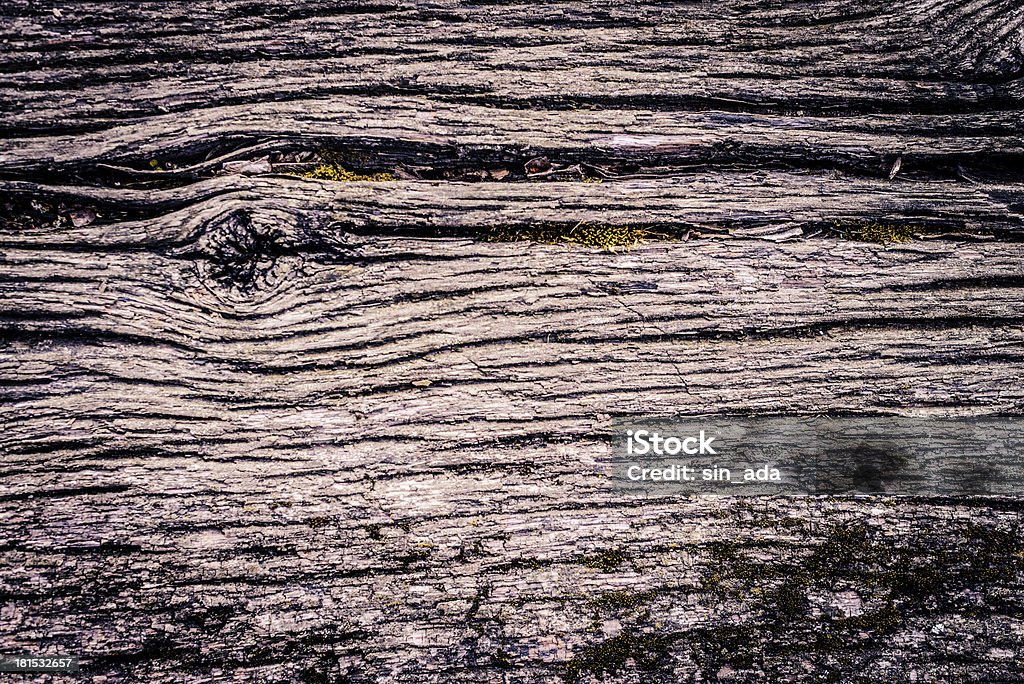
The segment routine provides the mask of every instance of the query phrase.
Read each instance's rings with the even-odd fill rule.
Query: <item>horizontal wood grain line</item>
[[[326,76],[317,63],[292,67],[317,73],[316,77],[294,78],[288,69],[238,75],[239,67],[222,66],[201,80],[155,74],[141,74],[136,88],[69,84],[66,90],[44,91],[15,84],[0,88],[0,100],[6,104],[0,122],[4,136],[22,138],[45,135],[49,129],[73,134],[92,131],[115,120],[127,123],[167,114],[202,115],[204,108],[237,106],[258,111],[286,101],[342,100],[372,96],[418,96],[426,109],[444,104],[481,106],[494,109],[551,111],[570,110],[715,110],[788,116],[887,115],[965,115],[1019,111],[1024,94],[1017,78],[1003,85],[973,85],[955,82],[859,77],[852,73],[831,79],[788,77],[768,78],[759,74],[729,77],[696,73],[662,73],[605,66],[581,66],[561,71],[557,77],[545,71],[508,74],[496,83],[493,71],[478,71],[464,66],[439,68],[435,62],[419,70],[389,66],[365,58],[334,64]],[[53,107],[54,100],[77,99],[76,114]]]
[[[115,249],[138,248],[187,249],[191,245],[236,261],[240,255],[224,256],[230,242],[232,250],[304,248],[341,254],[354,252],[347,244],[361,242],[350,233],[387,234],[481,235],[481,228],[552,224],[569,227],[579,222],[648,228],[669,227],[676,234],[705,231],[779,240],[862,220],[957,232],[1018,236],[1024,220],[1021,186],[1013,184],[976,184],[950,181],[874,180],[840,177],[830,174],[766,172],[721,173],[600,183],[559,182],[518,184],[405,181],[340,183],[279,176],[242,177],[224,176],[169,190],[135,190],[43,185],[16,181],[0,181],[0,187],[12,198],[72,202],[95,207],[100,220],[77,228],[69,221],[21,225],[0,235],[2,246],[44,249],[77,245]],[[123,201],[135,214],[168,213],[143,220],[112,222],[103,219],[104,206],[113,201]]]
[[[904,174],[954,173],[957,165],[980,176],[1001,170],[1024,153],[1023,110],[965,115],[905,115],[837,117],[784,116],[707,112],[506,110],[404,97],[354,97],[276,102],[260,107],[205,107],[186,117],[174,114],[121,123],[101,131],[69,135],[60,133],[0,143],[0,174],[45,174],[49,177],[119,178],[113,166],[121,167],[120,180],[190,180],[218,173],[226,160],[261,156],[276,150],[338,148],[358,166],[392,167],[521,167],[530,158],[544,154],[556,162],[650,166],[722,167],[755,164],[768,168],[793,167],[831,167],[886,177],[898,158]],[[148,164],[151,159],[176,163],[180,170],[153,173]]]

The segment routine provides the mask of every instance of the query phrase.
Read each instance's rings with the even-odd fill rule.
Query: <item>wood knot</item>
[[[280,258],[287,253],[286,234],[280,222],[269,216],[265,217],[245,209],[236,209],[226,214],[207,231],[203,252],[207,255],[206,277],[227,287],[247,293],[269,286],[275,279],[272,275]]]

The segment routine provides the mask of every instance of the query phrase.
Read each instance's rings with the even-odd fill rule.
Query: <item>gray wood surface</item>
[[[81,654],[84,676],[35,681],[214,682],[1007,682],[1024,681],[1024,547],[1020,498],[826,497],[625,499],[607,486],[616,420],[704,414],[984,416],[1024,411],[1022,8],[1015,1],[518,3],[410,2],[4,2],[0,15],[0,650]],[[645,229],[646,242],[627,250],[484,240],[496,228],[569,230],[580,222]],[[392,172],[397,181],[344,183],[298,178],[326,151],[358,173]],[[848,239],[850,227],[881,223],[918,234],[907,243],[877,244]]]

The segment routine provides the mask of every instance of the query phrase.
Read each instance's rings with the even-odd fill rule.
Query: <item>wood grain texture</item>
[[[948,650],[966,632],[979,641],[958,676],[980,681],[1016,669],[1021,571],[1016,501],[914,503],[906,500],[623,501],[607,489],[612,418],[678,413],[809,412],[1017,413],[1022,409],[1021,247],[1016,243],[930,243],[890,249],[823,239],[789,244],[712,240],[652,245],[622,254],[468,241],[352,236],[346,258],[328,252],[284,255],[249,289],[211,279],[202,261],[123,246],[4,250],[4,314],[4,483],[6,588],[11,603],[5,644],[75,647],[94,656],[89,668],[136,680],[251,678],[272,681],[570,680],[600,672],[620,647],[641,660],[616,670],[616,676],[675,681],[720,675],[795,677],[869,667],[941,680],[949,667]],[[835,552],[852,534],[858,547],[904,559],[904,575]],[[797,558],[825,558],[828,564],[805,584],[788,581]],[[919,594],[909,590],[919,562],[938,568]],[[787,652],[773,635],[781,618],[795,641]],[[998,579],[977,580],[981,568],[1003,567]],[[810,601],[779,611],[792,591]],[[815,632],[833,635],[834,647],[815,646]]]
[[[1022,7],[1010,0],[662,3],[322,2],[5,2],[0,14],[0,650],[81,654],[86,682],[497,682],[1024,681],[1024,543],[1020,498],[781,497],[768,499],[627,498],[607,486],[616,419],[679,415],[1020,415],[1024,410]],[[648,242],[628,251],[480,240],[494,227],[572,226],[580,222],[647,228]],[[399,173],[398,182],[331,183],[289,176],[323,148],[354,169]],[[883,246],[838,238],[830,229],[862,221],[917,227],[930,238]],[[581,164],[580,177],[531,175],[526,163],[540,156],[557,169]],[[267,157],[272,171],[240,176],[229,163]]]
[[[72,173],[94,171],[99,163],[144,167],[150,158],[179,160],[184,168],[173,176],[196,179],[217,171],[224,161],[273,151],[331,146],[350,149],[380,165],[502,165],[542,155],[567,163],[637,165],[649,172],[698,171],[727,168],[830,168],[858,175],[887,175],[898,158],[906,176],[952,178],[969,173],[982,178],[1018,165],[1024,145],[1021,110],[960,114],[901,114],[840,116],[627,109],[555,110],[516,110],[431,100],[422,97],[348,96],[335,99],[318,98],[250,105],[211,106],[183,116],[177,113],[142,118],[97,131],[12,139],[0,149],[0,173],[31,172]]]
[[[593,224],[629,225],[676,237],[695,232],[779,240],[817,234],[857,221],[879,221],[934,231],[1019,240],[1024,226],[1024,190],[1017,184],[853,180],[820,174],[768,172],[724,173],[599,183],[559,182],[532,183],[370,182],[341,183],[284,177],[221,177],[169,190],[137,190],[44,186],[33,183],[0,181],[9,199],[25,204],[33,198],[88,208],[99,219],[83,226],[67,220],[25,225],[7,235],[2,244],[48,246],[63,241],[116,245],[187,244],[235,229],[280,234],[277,244],[314,248],[326,241],[340,248],[345,233],[483,236],[494,227]]]
[[[366,3],[336,2],[253,3],[140,3],[127,17],[116,3],[75,3],[54,16],[49,5],[16,0],[6,10],[10,26],[0,58],[0,126],[12,140],[0,152],[0,169],[67,169],[103,159],[131,160],[141,169],[153,155],[185,163],[255,144],[346,144],[405,163],[439,163],[468,158],[500,159],[546,152],[564,160],[624,159],[644,163],[812,165],[885,174],[902,155],[907,172],[948,175],[967,165],[972,173],[1010,173],[1021,166],[1020,88],[1022,12],[1015,2],[825,2],[630,3],[622,8],[588,3]]]

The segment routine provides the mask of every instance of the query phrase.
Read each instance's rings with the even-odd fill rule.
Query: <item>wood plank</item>
[[[364,260],[332,262],[330,252],[285,258],[287,277],[242,290],[209,278],[199,263],[144,248],[4,250],[4,302],[3,512],[10,618],[0,635],[6,645],[77,647],[91,658],[90,670],[156,681],[241,676],[288,680],[322,670],[354,681],[444,679],[490,681],[510,666],[526,678],[560,681],[630,664],[597,656],[617,647],[643,656],[637,675],[670,679],[732,671],[795,675],[806,657],[822,658],[818,672],[872,666],[939,676],[964,632],[976,637],[983,655],[959,671],[979,677],[1005,672],[1019,631],[1018,504],[916,503],[907,500],[621,501],[595,475],[608,466],[610,421],[614,416],[747,411],[1019,412],[1021,405],[1021,247],[1016,243],[929,243],[889,248],[823,239],[780,245],[730,239],[654,244],[621,254],[546,246],[377,237]],[[901,576],[871,559],[883,552],[938,568],[938,582],[905,596]],[[838,565],[794,584],[792,563],[824,556]],[[852,622],[814,610],[880,624],[893,646],[880,649]],[[972,616],[947,591],[963,586],[988,596]],[[949,638],[931,633],[935,617],[916,602],[942,599]],[[824,657],[802,634],[829,633],[843,646]],[[773,626],[781,619],[796,637],[795,652],[779,652]],[[852,542],[868,558],[838,562],[831,548]],[[787,613],[786,592],[810,595],[811,604]],[[963,576],[992,566],[1006,569],[992,580]],[[883,587],[875,599],[856,592],[865,580]],[[904,665],[883,665],[896,652]]]
[[[648,101],[738,103],[743,107],[873,109],[954,106],[989,109],[1008,98],[1019,99],[1016,43],[1024,16],[1012,0],[985,2],[866,1],[855,3],[752,2],[698,3],[633,3],[623,8],[596,7],[572,1],[549,8],[532,3],[396,3],[387,7],[336,2],[333,13],[312,2],[264,3],[265,19],[253,17],[250,3],[217,1],[200,11],[186,2],[145,6],[129,18],[104,3],[82,3],[56,17],[45,8],[20,0],[7,4],[15,41],[3,58],[10,88],[19,88],[18,100],[30,111],[44,94],[58,92],[64,82],[76,91],[96,81],[103,98],[84,98],[76,104],[77,113],[117,117],[230,102],[280,100],[296,94],[361,92],[375,87],[509,105],[535,105],[554,101],[590,105],[643,98]],[[188,61],[186,75],[165,68]]]
[[[1012,0],[737,0],[659,3],[248,0],[48,3],[8,0],[0,10],[0,650],[79,654],[90,681],[521,682],[886,681],[1023,682],[1024,544],[1020,497],[628,498],[608,485],[617,420],[687,415],[1019,416],[1024,410],[1022,43],[1024,8]],[[571,228],[580,222],[646,229],[647,242],[627,251],[484,240],[494,228]],[[399,172],[401,181],[336,183],[294,177],[323,149],[354,170]],[[839,238],[833,229],[872,223],[916,229],[917,239],[887,246]],[[226,163],[266,158],[272,172],[238,176]],[[578,173],[526,174],[525,164],[538,156]]]
[[[1024,17],[1014,2],[785,3],[737,1],[725,3],[631,4],[628,11],[569,2],[550,9],[531,3],[471,4],[453,2],[376,4],[336,3],[331,12],[318,3],[264,4],[266,20],[245,19],[250,3],[216,2],[198,12],[186,2],[144,6],[131,19],[101,3],[79,4],[58,16],[24,1],[9,3],[9,49],[0,53],[0,127],[12,141],[0,148],[0,170],[60,168],[65,175],[83,162],[125,161],[143,169],[152,156],[186,165],[257,143],[281,147],[338,144],[381,155],[377,164],[440,164],[468,157],[480,163],[547,153],[566,161],[614,159],[644,164],[759,164],[837,168],[876,175],[886,174],[901,156],[907,171],[948,177],[966,166],[971,174],[1012,173],[1021,160],[1019,56],[1016,50]]]
[[[136,190],[40,185],[18,181],[0,182],[9,197],[23,205],[35,200],[90,210],[99,219],[78,227],[63,213],[48,221],[8,219],[19,227],[0,244],[44,247],[80,241],[92,245],[134,245],[207,243],[221,233],[278,233],[279,248],[315,248],[326,240],[342,251],[351,231],[372,235],[417,234],[485,236],[491,228],[554,225],[571,227],[580,222],[645,228],[669,238],[685,236],[688,231],[779,239],[818,233],[860,222],[879,222],[919,228],[924,232],[962,232],[1016,239],[1024,222],[1020,185],[898,181],[837,178],[830,174],[766,172],[721,173],[598,183],[562,182],[532,183],[378,182],[341,183],[286,177],[221,177],[168,190]]]
[[[93,132],[11,139],[0,145],[0,173],[63,169],[64,176],[97,171],[98,164],[125,166],[149,173],[149,178],[199,178],[219,172],[224,162],[297,149],[339,148],[358,163],[387,167],[475,165],[478,170],[517,166],[544,154],[555,163],[587,163],[687,171],[757,164],[771,168],[835,168],[862,175],[887,176],[898,158],[904,175],[957,177],[956,173],[988,177],[1020,158],[1024,144],[1021,109],[970,114],[898,114],[863,116],[815,116],[750,113],[665,111],[639,109],[559,110],[513,110],[408,97],[348,97],[329,99],[303,99],[254,105],[213,106],[194,111],[187,118],[177,114],[156,115]],[[150,159],[177,164],[177,171],[151,172]]]
[[[486,431],[496,419],[508,433],[541,431],[564,420],[568,432],[593,430],[597,416],[660,415],[683,406],[693,414],[746,409],[768,412],[879,411],[891,406],[935,411],[952,404],[988,412],[1014,411],[1022,404],[1017,385],[1021,337],[1019,290],[1024,278],[1019,243],[954,245],[935,243],[888,249],[824,240],[769,247],[750,242],[712,240],[653,245],[622,254],[512,244],[376,238],[373,255],[331,263],[329,256],[284,256],[262,278],[244,287],[210,277],[210,271],[189,259],[130,251],[8,250],[1,285],[14,306],[4,307],[4,334],[15,345],[9,356],[10,397],[27,401],[16,409],[30,435],[40,429],[35,415],[75,417],[83,437],[98,430],[116,441],[91,414],[115,417],[132,442],[167,439],[166,429],[230,431],[255,407],[275,417],[267,437],[284,424],[319,442],[399,431],[413,437],[441,423]],[[321,404],[328,412],[315,424],[301,425],[302,410]],[[252,449],[248,439],[232,439],[235,448],[212,442],[214,452]],[[966,380],[968,367],[976,367],[984,382]],[[52,387],[47,379],[66,373],[68,379]]]

